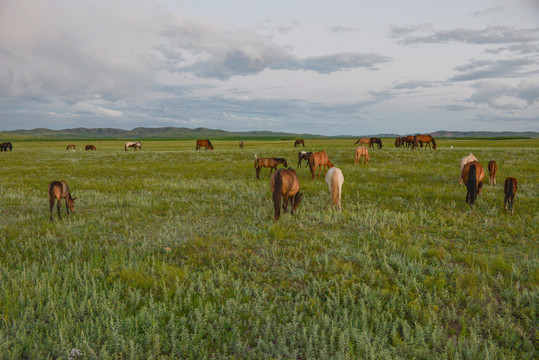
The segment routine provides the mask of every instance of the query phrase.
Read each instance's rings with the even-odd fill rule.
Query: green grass
[[[195,141],[142,141],[142,151],[124,151],[121,141],[76,142],[78,148],[93,142],[98,152],[64,151],[68,142],[16,142],[12,153],[0,153],[0,358],[70,358],[71,349],[80,350],[84,359],[250,358],[255,359],[386,359],[400,358],[497,359],[536,359],[539,345],[538,311],[539,269],[537,158],[539,153],[539,140],[441,140],[437,151],[394,149],[391,139],[384,139],[384,149],[370,151],[371,164],[353,168],[354,145],[352,140],[306,140],[307,151],[326,150],[332,162],[344,172],[342,212],[331,210],[328,188],[322,176],[313,181],[307,169],[298,169],[304,199],[295,215],[286,214],[274,223],[267,168],[261,171],[261,180],[255,180],[254,155],[287,157],[290,166],[296,167],[297,151],[290,141],[245,141],[245,149],[240,150],[236,141],[212,141],[216,151],[194,151]],[[498,186],[487,186],[472,209],[465,202],[466,187],[458,185],[460,158],[472,152],[485,167],[490,159],[499,162]],[[62,204],[63,221],[50,223],[46,190],[49,181],[65,179],[77,199],[75,213],[68,217]],[[513,217],[503,210],[503,180],[510,175],[519,179]]]

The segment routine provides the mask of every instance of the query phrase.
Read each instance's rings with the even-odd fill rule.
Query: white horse
[[[139,150],[141,150],[141,142],[139,141],[135,141],[137,142],[126,142],[125,145],[125,150],[127,151],[129,147],[133,147],[135,151],[138,147]]]
[[[470,154],[462,158],[460,164],[460,168],[459,185],[461,185],[463,180],[462,175],[462,171],[465,165],[470,162],[474,161],[478,161],[476,157],[471,153]]]
[[[328,170],[326,175],[325,180],[328,186],[332,201],[332,206],[337,206],[340,211],[341,209],[341,197],[342,185],[344,181],[344,177],[341,170],[337,167],[333,167]]]

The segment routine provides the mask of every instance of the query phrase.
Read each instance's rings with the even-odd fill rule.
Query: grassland
[[[290,141],[245,141],[245,149],[239,150],[236,141],[214,141],[215,152],[194,151],[194,141],[143,141],[143,151],[125,151],[120,141],[95,141],[97,152],[65,152],[66,142],[15,142],[13,152],[0,154],[0,359],[40,358],[115,359],[219,358],[232,359],[391,359],[395,358],[500,359],[531,359],[538,356],[539,243],[538,239],[539,187],[537,182],[539,139],[491,141],[441,140],[437,151],[415,151],[394,148],[387,139],[383,150],[371,150],[371,164],[353,168],[354,144],[349,140],[307,140],[307,150],[326,150],[332,162],[344,172],[342,212],[331,210],[328,189],[322,177],[312,180],[307,169],[298,169],[304,197],[297,213],[274,222],[267,170],[256,180],[253,165],[254,155],[288,157],[290,166],[296,166],[297,152]],[[499,162],[498,186],[487,186],[472,209],[464,202],[466,190],[458,185],[459,159],[472,151],[485,166],[491,158]],[[46,188],[50,181],[64,179],[77,199],[75,214],[50,224]],[[503,210],[503,179],[508,176],[518,177],[519,185],[513,217]]]

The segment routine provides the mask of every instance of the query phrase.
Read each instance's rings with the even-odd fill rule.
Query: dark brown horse
[[[425,149],[426,151],[427,147],[431,147],[431,142],[432,144],[432,149],[434,149],[435,150],[437,146],[434,138],[430,135],[427,135],[419,134],[415,136],[414,135],[413,148],[419,148],[418,143],[422,148],[424,144],[425,145]]]
[[[66,148],[66,152],[67,150],[71,150],[75,151],[76,149],[76,145],[72,144],[68,145]]]
[[[333,166],[330,161],[326,152],[325,151],[321,151],[319,152],[315,152],[310,155],[309,160],[309,165],[312,175],[312,179],[315,179],[315,174],[317,167],[318,169],[318,175],[320,174],[320,170],[323,165],[324,169],[324,174],[326,174],[326,167],[327,165],[328,169],[332,168]]]
[[[467,188],[466,203],[473,204],[477,196],[481,194],[483,185],[484,175],[484,170],[481,164],[475,160],[464,165],[461,176],[465,183]]]
[[[205,148],[206,152],[209,148],[212,152],[214,149],[214,148],[209,139],[200,139],[196,141],[196,150],[198,150],[205,146]]]
[[[242,149],[244,149],[244,142],[242,141],[239,142],[239,147]]]
[[[55,201],[57,201],[58,216],[61,221],[60,209],[61,207],[61,200],[65,198],[67,215],[74,211],[75,199],[71,196],[69,188],[67,184],[63,181],[52,181],[48,186],[48,194],[50,205],[50,220],[52,223],[52,212],[54,205]]]
[[[93,145],[86,145],[85,147],[85,151],[92,150],[97,150],[95,146]]]
[[[301,164],[302,160],[306,160],[308,163],[309,158],[312,153],[313,152],[300,151],[298,154],[298,167],[301,168]]]
[[[10,142],[3,142],[5,143],[0,143],[0,152],[3,152],[12,151],[12,143]]]
[[[305,147],[305,143],[303,139],[297,139],[294,144],[294,148],[295,147],[302,145],[303,145],[304,149]]]
[[[410,135],[409,136],[403,137],[401,137],[402,146],[406,145],[407,148],[413,147],[414,137],[415,136]]]
[[[513,206],[515,195],[517,191],[517,179],[513,177],[509,177],[505,179],[504,188],[505,199],[504,200],[504,205],[506,210],[509,210],[510,214],[514,214]]]
[[[281,201],[283,210],[286,214],[289,200],[291,200],[291,215],[297,209],[301,201],[302,195],[300,192],[300,185],[298,176],[294,169],[290,168],[286,169],[280,169],[275,172],[271,180],[271,190],[273,195],[274,209],[274,215],[275,221],[279,219],[280,215]]]
[[[377,144],[379,149],[383,148],[382,147],[382,142],[380,138],[372,137],[371,137],[369,141],[369,148],[374,148],[374,144]]]
[[[489,185],[496,185],[496,176],[498,168],[496,161],[492,160],[488,162],[489,180]]]
[[[270,172],[268,177],[272,175],[271,174],[277,167],[280,164],[284,165],[284,167],[288,167],[287,160],[284,158],[262,158],[264,157],[259,158],[256,153],[255,156],[254,166],[256,170],[256,179],[260,179],[259,175],[262,167],[270,168]]]

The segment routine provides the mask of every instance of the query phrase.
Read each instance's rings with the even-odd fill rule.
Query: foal
[[[505,197],[504,201],[504,205],[506,210],[509,210],[510,214],[514,214],[513,205],[515,196],[517,189],[517,179],[513,177],[509,177],[505,179],[504,188]]]
[[[492,160],[488,162],[489,180],[489,185],[496,185],[496,176],[498,168],[496,161]]]
[[[61,220],[60,210],[61,206],[61,199],[65,199],[66,205],[66,209],[68,216],[70,212],[70,209],[73,213],[75,204],[74,200],[77,198],[72,198],[68,185],[63,181],[52,181],[48,187],[48,192],[50,212],[50,220],[52,223],[52,213],[55,201],[57,201],[58,218]]]

